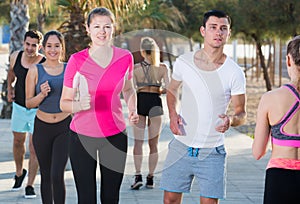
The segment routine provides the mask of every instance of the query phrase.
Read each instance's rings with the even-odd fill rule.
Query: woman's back
[[[297,159],[299,158],[300,136],[300,114],[299,93],[296,89],[292,88],[293,90],[287,86],[283,86],[279,88],[266,94],[265,98],[266,98],[268,106],[268,117],[269,123],[271,127],[272,143],[272,158],[286,158]]]
[[[160,86],[162,85],[162,81],[167,73],[168,71],[166,65],[161,63],[159,67],[154,66],[149,64],[146,62],[141,62],[143,63],[136,64],[134,70],[134,76],[135,82],[138,87],[143,86]]]

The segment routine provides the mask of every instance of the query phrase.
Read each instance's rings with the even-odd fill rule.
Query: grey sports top
[[[162,83],[157,81],[156,79],[152,77],[150,73],[151,69],[153,69],[153,67],[148,63],[144,61],[142,61],[141,64],[141,66],[145,76],[144,81],[140,82],[136,82],[136,84],[138,87],[147,86],[154,86],[159,87],[163,84]]]
[[[62,91],[63,86],[64,70],[65,72],[66,63],[64,63],[64,69],[62,73],[58,75],[49,75],[41,64],[37,64],[38,76],[38,81],[35,88],[36,90],[36,94],[39,94],[41,91],[39,86],[47,80],[51,88],[51,90],[48,94],[48,95],[40,104],[38,108],[42,111],[48,113],[57,113],[62,112],[60,108],[60,99]]]

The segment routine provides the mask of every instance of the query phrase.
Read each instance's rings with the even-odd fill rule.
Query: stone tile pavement
[[[228,170],[227,181],[227,199],[219,202],[222,204],[258,204],[262,203],[264,176],[264,171],[267,161],[268,155],[263,159],[259,161],[252,159],[251,150],[252,139],[245,135],[238,132],[231,128],[227,133],[226,140],[226,144],[228,155],[227,166]],[[133,182],[134,168],[132,153],[133,143],[131,128],[128,129],[129,137],[129,146],[126,170],[124,179],[121,187],[120,204],[153,204],[162,203],[163,193],[158,187],[164,159],[167,152],[167,144],[172,137],[166,120],[164,120],[164,125],[159,144],[159,151],[160,153],[159,162],[155,176],[155,183],[158,185],[153,189],[149,189],[143,188],[137,191],[130,190],[130,186]],[[35,188],[38,197],[34,199],[23,199],[24,188],[17,192],[11,192],[10,190],[13,184],[13,178],[15,169],[13,160],[12,145],[12,134],[10,130],[10,120],[1,118],[0,123],[0,204],[20,203],[25,204],[36,204],[41,203],[40,190],[40,174],[36,176]],[[66,188],[67,194],[66,203],[71,204],[76,203],[76,191],[69,163],[65,174]],[[191,193],[184,195],[183,204],[192,204],[199,203],[198,188],[194,183]],[[147,162],[144,158],[143,169],[144,176],[147,172]],[[145,156],[148,152],[147,143],[144,143]],[[27,168],[28,153],[26,153],[25,167]],[[101,180],[98,174],[98,180]]]

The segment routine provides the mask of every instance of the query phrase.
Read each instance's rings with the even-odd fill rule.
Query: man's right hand
[[[14,89],[9,90],[11,91],[8,90],[7,94],[7,98],[8,102],[13,102],[15,97],[15,93]]]
[[[181,135],[182,136],[186,135],[186,133],[184,129],[185,122],[184,121],[182,117],[178,114],[171,116],[170,117],[170,128],[173,134],[177,135]]]

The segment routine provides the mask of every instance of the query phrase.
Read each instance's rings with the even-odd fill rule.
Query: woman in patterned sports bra
[[[130,188],[134,190],[138,190],[143,185],[142,181],[141,168],[143,156],[143,147],[145,127],[148,126],[148,142],[150,151],[149,156],[149,172],[147,177],[146,188],[154,188],[153,178],[153,174],[158,161],[158,152],[157,148],[162,122],[163,109],[160,95],[166,92],[166,88],[161,88],[164,81],[164,87],[167,87],[169,83],[169,74],[168,67],[164,64],[160,62],[160,53],[159,48],[155,41],[151,38],[147,37],[141,40],[141,54],[144,59],[142,62],[135,65],[134,74],[134,83],[137,90],[137,110],[139,117],[139,123],[134,128],[134,151],[133,149],[135,168],[136,172],[134,184]]]
[[[267,166],[265,182],[264,204],[280,204],[284,203],[293,204],[299,203],[300,181],[300,123],[300,49],[300,36],[297,36],[290,41],[287,47],[286,63],[290,79],[290,83],[266,93],[262,97],[259,104],[257,112],[257,117],[254,142],[252,147],[253,155],[257,160],[263,157],[267,150],[269,138],[271,135],[272,151],[271,158]]]

